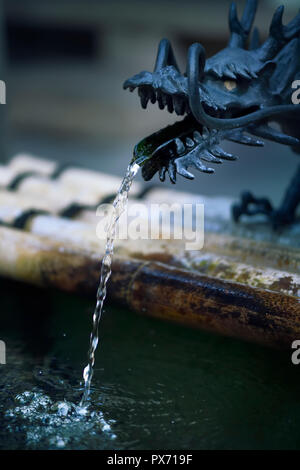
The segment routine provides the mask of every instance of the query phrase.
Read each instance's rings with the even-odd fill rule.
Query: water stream
[[[105,315],[105,346],[101,352],[101,364],[93,380],[92,399],[89,398],[99,336],[98,331],[105,299],[107,282],[110,277],[114,242],[118,220],[126,208],[130,187],[140,167],[135,164],[129,166],[113,204],[114,212],[108,225],[107,242],[102,264],[87,365],[84,370],[84,394],[78,383],[78,374],[83,367],[84,343],[90,329],[82,315],[83,311],[89,313],[94,308],[90,300],[57,292],[44,291],[29,285],[2,279],[0,283],[1,311],[1,338],[7,344],[7,364],[0,367],[0,449],[113,449],[252,449],[299,449],[300,393],[299,370],[291,363],[290,351],[282,352],[164,322],[109,306],[111,315]]]
[[[84,391],[80,405],[85,408],[88,404],[88,401],[93,374],[95,361],[95,354],[99,340],[99,325],[107,292],[107,283],[111,274],[111,268],[113,257],[114,242],[115,238],[117,225],[120,217],[126,209],[127,205],[129,192],[133,181],[140,167],[137,163],[131,163],[128,167],[119,189],[113,203],[113,207],[114,209],[107,228],[107,236],[105,252],[102,260],[99,285],[97,292],[96,305],[93,316],[93,323],[88,354],[88,363],[83,372],[84,384]]]
[[[134,179],[140,167],[137,163],[130,163],[112,205],[113,209],[106,228],[107,234],[105,250],[101,265],[99,285],[96,297],[96,304],[93,315],[93,321],[88,354],[88,363],[83,372],[84,388],[80,403],[76,405],[76,396],[79,391],[71,386],[71,394],[65,389],[66,383],[44,367],[34,370],[33,374],[37,383],[22,391],[18,391],[14,398],[14,403],[9,406],[4,406],[3,416],[7,423],[6,430],[14,434],[17,427],[26,437],[26,444],[32,448],[43,445],[49,448],[64,448],[72,442],[76,447],[82,445],[82,434],[89,433],[94,436],[101,432],[104,445],[107,445],[117,437],[111,428],[111,424],[115,420],[106,420],[102,411],[100,412],[96,403],[94,407],[89,401],[90,392],[95,363],[95,355],[99,340],[99,325],[107,292],[107,283],[111,275],[114,246],[118,221],[125,210],[127,206],[129,192]],[[41,383],[51,387],[51,393],[62,385],[64,392],[64,398],[54,399],[41,387]]]

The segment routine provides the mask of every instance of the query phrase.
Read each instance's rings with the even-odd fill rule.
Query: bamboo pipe
[[[121,181],[121,178],[96,171],[78,167],[71,167],[66,169],[56,178],[61,182],[72,187],[75,196],[78,190],[84,185],[91,186],[97,191],[102,187],[107,185],[107,181],[110,188],[107,194],[113,194],[118,188]],[[225,197],[213,197],[213,198],[181,191],[166,189],[163,187],[153,186],[150,191],[145,197],[148,202],[163,202],[171,204],[178,201],[178,196],[180,196],[180,200],[186,203],[195,203],[195,201],[209,205],[211,200],[215,201],[213,206],[218,208],[218,215],[225,217],[229,216],[228,203],[233,199]],[[55,162],[39,158],[24,154],[19,154],[10,160],[9,165],[4,167],[0,167],[0,175],[10,169],[10,176],[13,177],[20,173],[33,171],[45,177],[51,177],[57,165]],[[131,188],[131,197],[135,195],[136,191]],[[141,190],[141,185],[137,183],[137,189]],[[96,199],[93,203],[97,203],[100,199]],[[212,216],[217,216],[214,212]]]
[[[177,322],[229,336],[278,347],[290,347],[292,341],[300,335],[300,310],[298,300],[294,297],[247,286],[242,287],[236,283],[216,279],[153,261],[145,261],[116,257],[113,263],[113,272],[109,285],[108,298],[118,302],[139,313]],[[33,234],[7,228],[0,227],[0,275],[46,287],[53,287],[70,292],[82,293],[95,295],[99,274],[99,254],[60,243]]]
[[[213,234],[206,234],[205,241],[205,254],[195,255],[188,260],[186,256],[180,256],[184,263],[178,263],[179,256],[171,258],[178,266],[183,264],[190,268],[216,277],[230,279],[251,285],[277,290],[297,296],[299,286],[298,279],[290,275],[290,271],[295,273],[299,272],[299,252],[297,251],[239,238]],[[40,209],[56,211],[64,207],[66,203],[74,202],[74,184],[71,191],[54,182],[44,181],[39,176],[34,184],[27,181],[35,197],[21,194],[1,191],[0,196],[0,220],[10,220],[20,214],[22,210],[34,207]],[[12,160],[10,167],[18,172],[37,168],[39,172],[45,175],[52,173],[54,168],[54,163],[25,156],[19,156]],[[97,187],[104,176],[88,170],[75,170],[77,186],[82,182],[82,175],[85,175],[86,181],[91,183],[91,178]],[[152,192],[151,200],[158,200],[164,197],[173,202],[174,191],[157,190]],[[96,224],[97,218],[93,211],[82,211],[77,218]],[[155,254],[158,259],[169,257],[170,253],[159,247]],[[36,198],[37,190],[43,188],[43,200]],[[51,187],[50,196],[45,191],[45,184]],[[78,201],[87,203],[91,201],[77,196]],[[86,236],[91,241],[94,237],[86,231]],[[73,170],[67,171],[68,178],[74,174]],[[58,231],[60,235],[65,232],[66,228]],[[80,244],[84,241],[79,236]],[[50,224],[46,222],[49,231]],[[70,226],[72,231],[76,226]],[[177,250],[183,250],[181,245]],[[117,183],[119,185],[119,179],[115,179]],[[179,194],[175,192],[177,200]],[[186,196],[194,198],[191,194]],[[112,181],[109,180],[109,188]],[[77,177],[80,176],[80,183]],[[149,243],[146,248],[149,250]],[[259,267],[263,265],[263,270]]]
[[[0,165],[0,186],[3,187],[7,186],[17,175],[26,172],[35,172],[43,176],[50,177],[56,168],[57,164],[55,162],[34,157],[30,156],[32,155],[22,153],[17,155],[9,161],[6,166]]]
[[[124,240],[117,244],[117,250],[121,250],[125,256],[134,256],[141,259],[150,256],[154,259],[171,259],[170,263],[213,276],[217,278],[234,280],[234,281],[248,284],[254,287],[261,287],[280,291],[292,295],[297,295],[299,288],[299,277],[283,269],[278,269],[263,267],[256,267],[241,261],[236,257],[232,259],[233,250],[227,249],[227,256],[216,254],[220,248],[220,242],[226,251],[226,243],[218,237],[218,245],[209,233],[205,251],[200,253],[194,252],[190,254],[184,250],[184,241],[171,240],[167,243],[163,241],[142,241],[138,249],[135,241]],[[37,234],[47,236],[66,243],[71,242],[81,246],[103,252],[104,246],[103,241],[100,243],[96,236],[95,227],[87,224],[66,219],[48,216],[35,216],[27,225],[27,229]],[[42,199],[36,201],[32,198],[22,198],[17,194],[6,191],[0,191],[0,220],[11,221],[26,209],[34,207],[40,209],[47,209],[47,203]],[[276,259],[275,254],[280,253],[281,260],[284,252],[275,247],[271,251],[268,245],[264,249],[264,256],[271,256],[272,260]],[[233,244],[245,258],[245,246],[239,246],[242,242],[238,238]],[[290,261],[296,262],[298,253],[292,250],[291,253],[286,251],[285,257],[290,254]],[[258,246],[262,252],[261,244],[256,243],[252,250],[257,256]],[[207,245],[213,248],[212,252],[207,251]]]
[[[82,168],[65,168],[54,181],[54,186],[45,177],[43,181],[37,177],[32,182],[32,188],[30,181],[23,182],[20,187],[23,198],[31,195],[35,199],[42,193],[45,200],[50,193],[48,210],[59,210],[73,202],[78,202],[84,204],[97,204],[105,196],[114,194],[118,189],[121,178]],[[230,206],[233,202],[233,198],[225,197],[211,197],[174,190],[166,189],[162,187],[153,187],[143,198],[143,202],[150,203],[164,203],[171,204],[177,202],[195,204],[204,204],[206,213],[213,222],[219,220],[217,224],[220,228],[220,221],[227,223],[231,220]],[[249,256],[250,251],[247,247],[247,242],[241,239],[250,237],[243,233],[241,237],[227,237],[223,252],[222,241],[226,236],[223,232],[219,238],[216,233],[214,237],[216,251],[221,247],[219,254],[224,254],[229,248],[230,252],[234,251],[239,254],[240,259],[251,263],[263,256],[266,260],[266,250],[269,251],[268,261],[269,265],[275,267],[280,265],[287,270],[290,261],[284,256],[285,248],[279,236],[269,234],[269,241],[264,243],[259,240],[261,249],[256,256],[257,240],[251,240],[251,259],[245,259],[244,252]],[[0,182],[2,172],[12,171],[14,175],[29,171],[35,171],[49,178],[58,165],[51,161],[30,156],[25,154],[20,154],[11,159],[7,167],[0,167]],[[95,223],[95,211],[83,211],[74,218],[91,223]],[[139,183],[134,182],[130,192],[131,199],[141,192],[142,187]],[[275,253],[269,249],[276,244],[284,248]],[[212,224],[207,224],[210,233],[216,232]],[[296,270],[300,268],[294,265],[292,269]],[[274,256],[275,255],[275,264],[273,264]],[[294,238],[297,245],[296,235]]]
[[[26,153],[21,153],[10,159],[8,163],[8,167],[16,174],[30,171],[34,171],[48,177],[51,176],[57,167],[57,163],[55,161],[44,159],[39,158]]]
[[[204,248],[210,251],[223,256],[228,256],[235,260],[256,266],[267,267],[299,274],[300,270],[300,253],[299,248],[287,245],[283,245],[230,235],[207,232]]]
[[[205,232],[204,251],[217,254],[220,256],[230,257],[233,261],[253,265],[257,267],[261,266],[295,273],[299,273],[300,269],[300,251],[296,248],[238,237],[222,234],[222,235],[210,232]],[[43,197],[22,195],[17,192],[13,192],[2,190],[0,192],[0,220],[10,222],[20,215],[23,211],[33,208],[48,211],[54,214],[63,207],[65,207],[66,201],[56,197],[56,202],[43,193]],[[78,213],[74,220],[86,222],[95,227],[99,220],[94,211],[83,210]],[[134,200],[129,200],[129,206],[134,203]],[[142,201],[148,204],[148,199],[147,197]],[[177,201],[180,193],[175,192]],[[171,199],[170,192],[166,191],[169,196],[169,202]]]
[[[9,185],[19,174],[33,172],[18,183],[17,191],[20,195],[35,198],[42,193],[44,198],[49,201],[49,204],[59,210],[71,203],[77,202],[83,204],[95,204],[103,198],[109,195],[116,193],[119,188],[121,181],[120,177],[110,175],[82,168],[68,167],[54,179],[50,179],[57,165],[53,162],[25,155],[19,155],[12,159],[8,166],[0,166],[0,185],[3,189]],[[134,182],[131,188],[132,195],[137,194],[141,189],[140,183]]]
[[[137,262],[138,267],[133,278],[149,266],[153,266],[150,272],[155,271],[154,279],[159,283],[160,277],[165,282],[169,275],[170,266],[161,269],[164,275],[159,274],[160,267],[157,272],[157,265],[164,266],[153,260],[164,261],[173,266],[173,270],[180,271],[180,279],[182,283],[186,277],[178,266],[191,270],[209,274],[205,276],[207,289],[214,292],[216,283],[220,282],[228,284],[228,277],[236,290],[232,290],[236,303],[238,296],[247,299],[247,289],[252,289],[252,295],[257,303],[261,292],[266,293],[260,288],[269,289],[268,295],[276,297],[275,304],[282,302],[285,297],[289,299],[296,299],[299,287],[299,277],[291,275],[290,271],[298,272],[299,266],[299,253],[294,250],[254,241],[244,240],[240,238],[214,234],[206,234],[206,251],[195,254],[184,252],[182,242],[158,240],[154,242],[144,241],[137,250],[136,242],[130,244],[127,240],[117,249],[115,265],[118,270],[115,274],[122,277],[126,265],[125,273],[128,274],[128,267]],[[12,199],[10,203],[10,208],[16,214],[28,204],[32,207],[56,211],[65,206],[66,202],[71,203],[77,200],[82,203],[95,204],[98,200],[100,182],[104,180],[109,181],[107,176],[86,170],[70,169],[65,171],[55,182],[37,177],[31,192],[32,196],[28,196],[29,192],[23,186],[23,191],[17,191],[15,202],[23,207],[15,208]],[[82,266],[80,256],[88,257],[89,270],[92,266],[90,257],[99,259],[96,253],[103,252],[104,244],[95,238],[95,225],[98,221],[92,211],[82,211],[78,218],[82,220],[89,219],[90,225],[55,218],[38,216],[31,219],[27,225],[26,229],[60,240],[58,247],[60,253],[68,253],[67,259],[61,258],[61,268],[65,284],[56,286],[70,291],[72,283],[68,269],[71,262],[70,257],[70,249],[75,262]],[[53,171],[53,162],[47,162],[43,160],[31,159],[26,156],[12,160],[9,170],[17,175],[21,171],[31,171],[33,165],[48,178]],[[149,201],[163,202],[178,202],[179,192],[161,190],[152,190],[145,199]],[[243,264],[240,260],[254,262],[259,266],[266,260],[269,267],[280,267],[281,271],[266,268],[257,270],[254,266]],[[34,269],[30,269],[21,279],[26,280],[34,278],[34,283],[40,283],[40,270],[38,276],[34,277]],[[138,301],[133,297],[130,302],[121,295],[120,301],[127,303],[129,307],[138,311],[138,307],[133,305]],[[155,309],[151,307],[150,315],[160,315],[160,308],[163,313],[166,309],[162,304]],[[83,175],[85,176],[84,185],[89,187],[87,194],[79,191],[83,183]],[[80,285],[76,284],[73,291],[81,291],[84,280],[80,277]],[[172,311],[163,315],[165,319],[174,318],[175,307]],[[195,202],[196,196],[187,194],[184,201]],[[192,324],[193,311],[190,312],[185,323]],[[217,312],[220,307],[212,294],[212,302]],[[226,332],[226,324],[219,326],[224,334],[232,334]],[[43,193],[43,201],[36,200],[36,196]],[[263,322],[264,317],[260,314],[256,322]],[[107,191],[111,194],[111,182],[109,182]],[[208,247],[213,248],[214,253],[208,253]],[[244,337],[239,328],[237,336]],[[183,316],[178,316],[177,320],[182,322]],[[289,302],[294,302],[290,300],[284,304],[289,308]],[[39,262],[44,266],[44,257]],[[218,327],[214,325],[213,330],[218,331]],[[201,327],[210,328],[206,323]],[[245,336],[250,340],[249,331]],[[121,260],[120,254],[127,256]],[[254,337],[259,341],[257,334],[255,332]],[[181,202],[184,193],[180,193]],[[133,257],[140,257],[139,262]],[[2,267],[5,273],[5,262]],[[18,269],[14,274],[18,277]],[[64,198],[64,205],[60,202]],[[55,243],[48,240],[48,244]],[[83,247],[86,251],[82,255]],[[88,275],[86,282],[90,282]],[[194,272],[190,275],[199,275]],[[220,280],[213,279],[212,275]],[[45,242],[47,238],[40,239]],[[1,191],[2,196],[6,191]],[[98,275],[99,265],[96,270]],[[289,269],[285,272],[282,268]],[[9,209],[6,215],[9,217]],[[3,211],[4,206],[0,203]],[[62,184],[63,175],[65,179]],[[75,193],[78,199],[74,198]],[[46,268],[45,272],[50,273]],[[242,306],[247,309],[247,305]],[[53,279],[50,279],[52,285]]]
[[[236,262],[228,257],[220,256],[213,253],[203,252],[190,252],[185,250],[185,240],[143,240],[138,245],[135,240],[117,240],[115,246],[116,255],[125,257],[166,262],[171,265],[181,267],[217,278],[230,280],[255,287],[259,287],[272,290],[290,295],[299,295],[300,289],[300,275],[290,273],[285,271],[268,268],[259,268],[243,263]],[[105,240],[97,238],[95,227],[85,223],[46,215],[36,215],[28,220],[24,229],[39,236],[44,236],[66,245],[71,244],[76,247],[104,254]]]
[[[143,201],[160,203],[162,202],[171,204],[179,200],[183,203],[204,203],[206,211],[212,219],[219,218],[224,221],[228,221],[230,217],[230,204],[234,201],[230,198],[222,197],[207,197],[200,195],[176,191],[163,188],[155,187],[143,197]],[[56,181],[65,182],[68,188],[68,181],[71,187],[69,190],[75,198],[78,197],[79,202],[84,203],[79,194],[83,186],[88,186],[92,187],[92,191],[96,195],[91,204],[95,204],[100,201],[97,196],[102,187],[106,187],[105,191],[100,193],[105,197],[108,194],[113,194],[118,188],[121,178],[82,168],[67,168],[58,176]],[[13,172],[14,176],[23,172],[34,171],[50,178],[57,166],[55,162],[30,156],[26,154],[20,154],[11,159],[7,166],[0,166],[0,182],[2,173]],[[63,197],[66,196],[61,184],[54,187],[52,192],[55,193],[60,202],[59,208],[61,206]],[[131,196],[135,196],[140,191],[141,187],[138,183],[134,182],[131,192]],[[37,201],[37,195],[43,194],[43,198],[47,199],[47,191],[43,191],[43,186],[41,185],[42,194],[32,190],[32,197]],[[237,239],[229,236],[226,245],[233,249]],[[274,236],[274,240],[271,240],[271,244],[277,244],[284,246],[281,242],[280,237]],[[216,244],[216,248],[220,245],[219,241],[225,236],[222,232],[221,238],[215,235]],[[94,223],[94,218],[90,211],[86,211],[86,215]],[[255,251],[257,240],[253,240],[253,255]],[[85,220],[83,216],[85,211],[77,217],[81,220]],[[244,252],[246,245],[244,244],[239,251]],[[27,192],[22,192],[22,197],[28,197]],[[65,200],[63,206],[65,208],[69,200]],[[271,263],[273,258],[273,252],[269,258]],[[270,240],[265,246],[269,249]],[[285,264],[285,258],[281,263]],[[62,193],[58,192],[62,189]],[[73,198],[71,202],[75,202]],[[238,239],[242,241],[240,236]],[[49,203],[51,206],[51,199]]]
[[[174,266],[178,266],[212,276],[216,278],[231,280],[237,282],[280,292],[290,295],[300,296],[300,275],[270,268],[258,268],[242,263],[236,262],[229,258],[206,252],[190,252],[185,250],[185,240],[144,240],[137,245],[136,240],[127,240],[117,240],[115,246],[116,254],[125,257],[166,262]],[[59,218],[44,216],[36,216],[28,222],[27,230],[38,235],[46,236],[58,241],[66,243],[71,243],[77,246],[81,246],[88,250],[95,250],[100,253],[104,253],[105,240],[99,240],[96,236],[95,230],[86,224],[66,220]]]
[[[67,168],[54,180],[49,179],[55,168],[52,162],[25,155],[19,155],[12,159],[8,167],[0,167],[0,185],[3,189],[12,182],[15,177],[23,173],[33,172],[38,174],[28,176],[18,184],[17,193],[29,199],[37,199],[37,195],[43,194],[43,201],[49,203],[48,210],[57,212],[75,202],[88,205],[95,205],[107,196],[115,194],[120,186],[121,178],[82,168]],[[155,187],[143,198],[143,202],[152,203],[163,203],[172,204],[180,199],[181,203],[204,204],[212,217],[230,218],[230,198],[213,198],[182,192]],[[141,191],[142,187],[140,183],[134,181],[130,195],[132,200]],[[94,223],[94,214],[90,211],[83,211],[79,217],[89,222]],[[1,184],[1,180],[6,183]]]

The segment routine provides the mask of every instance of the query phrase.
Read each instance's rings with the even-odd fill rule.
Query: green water
[[[78,403],[83,389],[79,382],[86,359],[87,341],[90,331],[90,317],[95,301],[53,292],[47,292],[27,286],[1,280],[0,288],[1,302],[1,320],[0,338],[7,343],[7,365],[0,365],[0,449],[7,449],[159,449],[300,449],[300,368],[291,364],[290,351],[280,352],[209,334],[137,315],[117,307],[106,305],[101,326],[101,347],[97,354],[91,394],[93,415],[81,419],[72,414],[58,416],[57,410],[63,401]]]

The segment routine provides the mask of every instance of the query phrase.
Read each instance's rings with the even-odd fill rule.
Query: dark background
[[[153,70],[159,39],[167,36],[173,44],[180,66],[184,70],[187,48],[192,42],[199,41],[205,46],[208,56],[224,47],[228,38],[228,18],[229,1],[207,0],[133,0],[4,0],[0,2],[2,15],[1,70],[7,86],[7,105],[1,105],[2,121],[2,161],[20,152],[30,153],[45,158],[78,163],[122,176],[131,157],[134,144],[160,127],[173,122],[174,117],[150,104],[147,111],[142,110],[137,95],[123,91],[122,84],[125,79],[142,70]],[[265,149],[253,149],[226,143],[225,147],[238,154],[241,159],[236,163],[225,163],[213,176],[199,174],[193,183],[180,178],[176,188],[209,195],[238,195],[242,189],[251,189],[258,195],[271,195],[274,202],[278,202],[297,164],[297,158],[286,146],[266,144]],[[295,15],[299,7],[299,0],[260,0],[256,22],[265,38],[275,8],[282,3],[286,4],[285,23]],[[240,13],[245,1],[237,0]]]

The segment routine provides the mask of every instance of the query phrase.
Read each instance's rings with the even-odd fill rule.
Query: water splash
[[[4,416],[7,421],[6,431],[14,435],[16,432],[24,434],[26,447],[31,448],[35,448],[60,449],[73,447],[77,448],[83,445],[83,441],[85,434],[95,435],[101,432],[108,441],[113,441],[117,437],[112,430],[111,425],[111,420],[107,421],[101,411],[91,411],[74,404],[73,402],[65,401],[54,401],[40,389],[35,388],[30,391],[26,391],[16,395],[13,406],[5,411]]]
[[[88,354],[88,363],[83,372],[84,384],[84,392],[80,404],[81,407],[87,407],[94,367],[95,361],[95,352],[97,348],[99,339],[99,325],[107,292],[107,283],[111,274],[111,268],[113,256],[114,243],[116,232],[117,224],[120,217],[125,210],[127,206],[129,192],[134,178],[136,175],[140,167],[137,163],[133,163],[128,166],[125,176],[122,181],[121,185],[113,203],[113,211],[107,230],[107,238],[105,252],[104,256],[102,260],[99,285],[97,292],[96,305],[93,316],[93,323]]]

